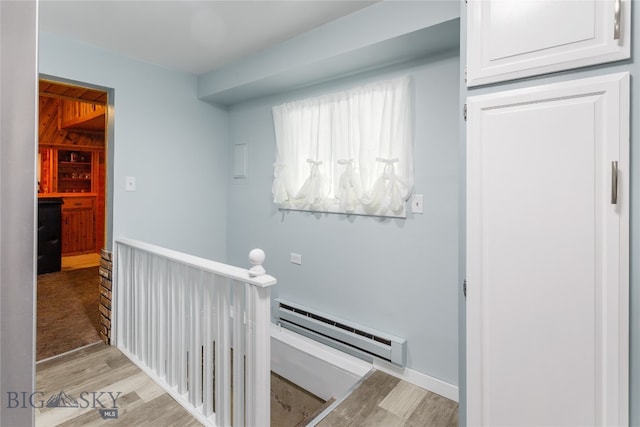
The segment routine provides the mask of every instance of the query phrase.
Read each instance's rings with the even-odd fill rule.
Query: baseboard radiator
[[[379,358],[399,366],[404,366],[406,361],[406,340],[404,339],[357,325],[280,298],[275,298],[278,308],[276,312],[277,320],[281,326],[362,359],[371,361],[375,358]]]

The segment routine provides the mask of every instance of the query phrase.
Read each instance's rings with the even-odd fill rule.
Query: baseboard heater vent
[[[310,309],[280,298],[274,299],[278,303],[277,318],[279,324],[288,329],[365,360],[370,361],[375,357],[385,360],[399,366],[405,366],[406,344],[407,340],[359,326],[322,313],[315,312]]]

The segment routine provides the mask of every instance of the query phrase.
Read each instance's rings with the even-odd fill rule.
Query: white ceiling
[[[197,1],[178,0],[149,1],[84,0],[80,1],[40,0],[39,30],[62,35],[154,64],[199,75],[217,68],[374,3],[374,1],[317,0],[259,1],[223,1],[219,0]]]

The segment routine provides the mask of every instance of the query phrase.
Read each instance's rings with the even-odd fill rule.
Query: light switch
[[[136,178],[131,176],[127,176],[125,180],[125,191],[136,191]]]
[[[411,203],[411,209],[412,213],[421,214],[425,213],[424,212],[423,204],[424,202],[424,198],[422,194],[415,194],[412,196]]]

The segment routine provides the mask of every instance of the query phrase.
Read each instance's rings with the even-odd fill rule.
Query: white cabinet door
[[[467,10],[467,85],[471,86],[508,80],[623,59],[630,57],[631,21],[631,2],[627,0],[469,0]]]
[[[469,425],[498,426],[567,426],[626,425],[628,414],[629,116],[629,74],[623,73],[468,98],[467,259],[467,394]],[[617,188],[613,169],[617,163]]]

